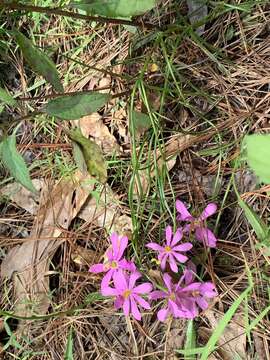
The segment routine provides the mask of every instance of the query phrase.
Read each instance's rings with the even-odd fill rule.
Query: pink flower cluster
[[[194,218],[188,211],[183,202],[176,200],[176,207],[178,214],[177,220],[189,222],[174,233],[171,226],[167,226],[165,231],[166,241],[164,245],[160,245],[156,243],[148,243],[146,246],[151,249],[158,252],[158,259],[162,271],[166,270],[167,262],[172,273],[178,273],[178,263],[187,263],[185,270],[177,283],[173,282],[172,278],[167,272],[163,273],[163,279],[164,285],[162,290],[153,290],[153,286],[150,282],[146,282],[136,285],[137,280],[141,279],[141,275],[133,262],[127,260],[123,257],[128,244],[128,237],[119,237],[115,232],[110,237],[111,245],[104,254],[104,262],[90,266],[89,271],[95,273],[105,273],[101,283],[101,294],[105,296],[112,296],[115,298],[114,305],[116,309],[122,308],[125,316],[132,314],[136,320],[141,320],[141,315],[140,308],[147,310],[151,309],[149,301],[161,299],[165,300],[165,307],[158,311],[157,316],[160,321],[164,321],[170,315],[176,318],[186,318],[191,319],[197,316],[200,309],[205,310],[208,306],[208,300],[218,295],[214,286],[211,282],[207,282],[203,283],[195,280],[196,274],[196,266],[190,261],[187,262],[188,258],[186,254],[193,246],[191,242],[181,243],[184,234],[190,234],[193,230],[195,233],[195,238],[206,246],[211,247],[216,247],[216,238],[212,231],[205,226],[203,222],[210,216],[215,213],[217,208],[215,204],[209,204],[198,218]],[[145,298],[149,298],[147,302]]]

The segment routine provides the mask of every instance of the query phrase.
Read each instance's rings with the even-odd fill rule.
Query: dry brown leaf
[[[178,355],[176,355],[175,350],[178,349],[182,349],[184,345],[185,336],[186,332],[185,327],[186,329],[186,323],[187,323],[185,319],[171,319],[173,320],[167,320],[171,322],[168,333],[167,332],[166,349],[166,353],[170,354],[165,358],[168,360],[175,360],[179,359]]]
[[[130,217],[124,214],[121,214],[121,207],[115,195],[109,186],[107,185],[99,196],[99,200],[93,197],[89,198],[82,209],[78,215],[79,217],[87,222],[92,222],[96,223],[100,227],[104,227],[109,232],[117,232],[121,236],[127,235],[128,237],[132,232],[132,222]]]
[[[71,221],[77,214],[85,201],[89,195],[93,185],[89,185],[89,176],[78,173],[71,179],[64,179],[52,187],[48,186],[42,191],[40,199],[40,204],[29,240],[21,245],[15,247],[10,250],[1,265],[1,274],[2,278],[7,277],[13,280],[15,303],[15,310],[16,314],[27,317],[34,313],[41,315],[46,312],[49,304],[48,296],[49,284],[48,273],[49,261],[61,241],[55,241],[61,234],[63,229],[67,229]]]
[[[246,360],[246,335],[244,329],[244,315],[238,311],[233,317],[230,323],[226,327],[223,333],[220,337],[218,343],[219,347],[216,352],[220,355],[223,360],[234,360],[237,355],[242,359]],[[198,331],[199,335],[205,340],[208,341],[208,340],[212,334],[213,330],[217,327],[218,323],[222,317],[222,315],[210,309],[203,314],[207,317],[211,328],[200,327]]]
[[[90,249],[87,249],[81,246],[77,245],[72,249],[71,258],[75,263],[79,265],[88,266],[93,263],[93,259],[96,258],[96,252]]]
[[[44,180],[40,179],[34,179],[32,180],[34,187],[37,189],[38,193],[33,193],[18,183],[11,183],[6,185],[0,189],[0,194],[9,198],[20,207],[27,211],[31,214],[35,214],[37,212],[39,205],[38,201],[40,196],[39,192],[40,192],[44,185]]]
[[[112,154],[113,153],[120,153],[120,147],[117,142],[114,136],[110,132],[107,126],[103,122],[101,116],[97,113],[91,113],[93,114],[83,117],[75,122],[81,129],[83,135],[87,138],[92,137],[95,141],[102,149],[106,153]]]
[[[132,223],[131,219],[128,215],[122,214],[122,210],[116,195],[112,192],[111,188],[107,185],[105,190],[101,193],[99,201],[92,197],[90,197],[85,203],[78,215],[78,217],[87,222],[92,222],[101,227],[105,227],[110,232],[114,231],[121,235],[130,235],[132,232]],[[0,189],[1,194],[9,197],[13,202],[33,215],[37,214],[38,207],[39,195],[35,195],[21,185],[16,183],[12,183]],[[38,185],[41,187],[45,182],[41,179],[33,179],[34,187]]]

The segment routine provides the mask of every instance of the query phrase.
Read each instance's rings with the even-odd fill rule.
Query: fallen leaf
[[[79,145],[80,150],[81,149],[87,168],[87,170],[91,176],[95,177],[99,182],[105,183],[107,179],[107,165],[104,158],[100,147],[93,141],[83,136],[80,129],[76,127],[76,129],[68,131],[69,138]]]
[[[114,231],[123,236],[132,234],[132,222],[130,216],[122,213],[122,208],[116,196],[107,184],[106,188],[97,198],[90,195],[84,204],[77,216],[81,219],[87,222],[92,222],[100,227],[105,227],[110,234],[113,230]],[[39,195],[32,193],[21,185],[16,183],[12,183],[5,186],[0,189],[0,194],[9,197],[10,200],[33,215],[37,213],[39,206]],[[45,181],[42,179],[34,179],[33,182],[37,189],[41,189],[44,185]]]
[[[45,181],[41,179],[33,179],[32,182],[37,191],[34,193],[30,191],[18,183],[11,183],[4,186],[0,188],[0,194],[9,198],[20,207],[27,211],[31,214],[36,214],[39,207],[40,192],[44,186]]]
[[[166,353],[168,354],[166,357],[167,360],[175,360],[180,359],[175,351],[175,350],[183,348],[185,339],[185,335],[186,331],[185,332],[186,325],[187,323],[185,319],[172,319],[170,324],[169,331],[167,332],[166,347]]]
[[[83,135],[87,138],[92,137],[95,141],[102,149],[105,154],[111,154],[120,152],[120,147],[117,142],[115,137],[111,134],[107,126],[103,123],[102,118],[98,113],[94,113],[90,115],[82,117],[82,118],[76,121],[76,125],[80,128]]]
[[[12,248],[4,259],[1,265],[1,278],[11,278],[13,282],[14,292],[14,310],[17,315],[28,317],[34,313],[41,315],[47,312],[49,304],[48,289],[49,291],[49,279],[48,275],[49,262],[55,251],[62,241],[57,239],[61,234],[63,229],[67,229],[73,219],[77,214],[92,190],[93,185],[89,185],[89,177],[77,172],[72,179],[64,179],[53,186],[44,186],[43,190],[40,197],[40,203],[34,224],[28,241],[19,246]]]
[[[93,259],[96,258],[96,252],[90,249],[88,249],[78,245],[77,245],[73,247],[71,255],[71,259],[74,260],[72,261],[79,265],[88,266],[93,263]]]
[[[98,226],[106,229],[108,233],[117,232],[121,236],[130,236],[132,232],[132,223],[131,219],[128,215],[122,214],[122,208],[116,196],[107,184],[104,189],[98,196],[98,198],[94,197],[90,197],[86,202],[81,211],[79,212],[78,217],[90,223],[94,222]]]
[[[151,126],[151,121],[150,117],[146,114],[136,111],[133,110],[130,114],[130,119],[129,123],[131,124],[131,120],[133,123],[133,125],[131,125],[131,132],[134,130],[136,138],[137,137],[139,137],[145,133]]]
[[[218,342],[219,348],[215,351],[221,356],[223,360],[233,360],[237,357],[244,360],[246,359],[246,338],[244,318],[244,314],[237,312],[232,319],[220,337]],[[202,338],[207,342],[210,337],[213,330],[217,327],[218,323],[222,317],[222,315],[210,309],[204,312],[205,317],[207,318],[210,324],[210,328],[202,327],[198,329],[198,332]]]

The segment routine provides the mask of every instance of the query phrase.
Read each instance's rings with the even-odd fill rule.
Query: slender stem
[[[122,24],[123,25],[129,25],[142,28],[149,29],[155,29],[159,30],[159,26],[148,23],[140,22],[135,20],[131,21],[122,19],[108,18],[110,17],[90,16],[81,14],[70,11],[66,11],[59,8],[42,7],[30,5],[26,5],[17,3],[0,3],[0,9],[13,10],[19,10],[28,12],[32,12],[43,13],[49,15],[55,15],[64,16],[87,21],[96,21],[100,23],[108,23],[118,25]]]

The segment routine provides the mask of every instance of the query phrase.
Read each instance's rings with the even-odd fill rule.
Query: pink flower
[[[147,294],[151,292],[152,288],[151,283],[143,283],[137,286],[135,286],[136,281],[142,276],[138,271],[132,272],[129,276],[120,271],[115,274],[113,281],[115,288],[107,287],[102,290],[104,290],[103,295],[112,296],[116,296],[115,300],[114,305],[116,309],[123,308],[123,311],[126,317],[131,313],[136,320],[141,320],[141,314],[138,308],[137,303],[144,309],[150,310],[150,304],[139,295],[143,294]]]
[[[166,243],[163,247],[156,243],[148,243],[146,246],[154,250],[159,252],[158,259],[160,262],[161,269],[164,270],[166,265],[167,260],[169,260],[169,264],[172,271],[176,273],[178,272],[177,261],[181,263],[185,263],[188,259],[188,257],[180,253],[188,251],[192,248],[192,243],[186,243],[178,245],[183,236],[182,230],[178,229],[174,235],[171,226],[166,226]]]
[[[189,262],[188,266],[185,270],[183,275],[179,282],[177,290],[177,294],[178,300],[181,305],[181,310],[192,318],[196,317],[198,314],[198,307],[205,311],[208,307],[208,302],[207,300],[215,297],[218,295],[214,285],[210,282],[200,283],[202,282],[193,282],[196,271],[196,266],[191,262]],[[185,285],[184,287],[180,287],[180,284],[184,281]]]
[[[207,300],[218,295],[213,284],[209,282],[203,283],[197,282],[193,282],[196,269],[195,265],[189,261],[188,267],[185,270],[183,275],[178,283],[174,284],[170,276],[166,272],[162,278],[167,289],[164,291],[153,291],[150,295],[151,300],[161,299],[165,299],[167,300],[165,308],[159,310],[157,316],[160,321],[164,321],[170,314],[175,318],[185,318],[192,319],[199,314],[198,307],[204,310],[209,306]],[[181,287],[182,282],[184,282],[185,286]]]
[[[101,284],[101,292],[103,295],[103,289],[107,287],[112,279],[119,271],[126,270],[131,271],[135,271],[136,268],[134,263],[128,261],[122,258],[124,252],[127,247],[128,243],[128,239],[126,236],[119,238],[117,234],[113,233],[110,237],[111,242],[113,246],[110,246],[106,252],[104,257],[105,259],[104,263],[100,263],[92,265],[89,269],[89,272],[98,273],[102,272],[106,272],[106,274],[103,278]]]
[[[181,221],[187,221],[191,223],[186,225],[182,228],[184,233],[190,233],[193,229],[195,232],[195,236],[197,240],[212,248],[216,247],[217,240],[215,236],[211,230],[206,227],[204,221],[209,217],[215,213],[217,209],[217,205],[213,203],[208,204],[202,213],[198,218],[194,218],[189,212],[183,202],[177,199],[176,203],[176,207],[178,214],[177,219]]]
[[[167,300],[165,308],[162,309],[158,311],[157,316],[160,321],[165,321],[168,316],[171,315],[175,318],[182,317],[187,317],[185,313],[185,312],[182,311],[181,306],[179,299],[178,292],[177,294],[178,288],[178,284],[174,284],[173,285],[171,276],[169,274],[165,273],[163,276],[163,280],[167,290],[163,291],[157,290],[152,292],[150,295],[150,299],[153,300],[161,299],[165,299]]]

